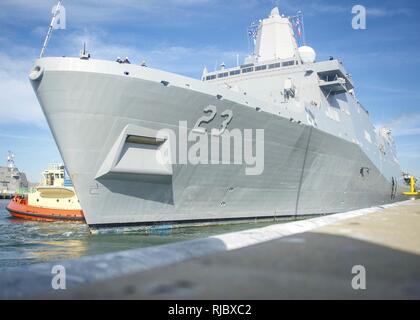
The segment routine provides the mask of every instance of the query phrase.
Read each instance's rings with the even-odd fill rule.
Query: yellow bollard
[[[415,180],[414,176],[411,176],[410,179],[410,192],[406,192],[402,193],[403,195],[408,196],[413,196],[415,197],[420,196],[420,192],[417,192],[415,188]]]

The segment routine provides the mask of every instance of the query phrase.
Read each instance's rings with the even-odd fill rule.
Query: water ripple
[[[179,241],[205,237],[212,235],[269,225],[269,223],[229,225],[178,229],[162,232],[133,232],[123,233],[91,234],[87,226],[79,223],[58,222],[52,223],[25,221],[10,217],[6,209],[8,200],[0,200],[0,269],[25,265],[41,262],[79,258],[83,256],[100,254],[141,247],[145,247]]]

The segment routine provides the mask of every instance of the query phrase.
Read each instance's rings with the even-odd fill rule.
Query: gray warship
[[[29,74],[30,80],[75,187],[88,224],[92,228],[136,226],[160,224],[170,225],[201,224],[284,217],[335,213],[391,203],[402,199],[401,192],[408,190],[397,157],[395,145],[390,130],[373,126],[368,112],[357,99],[353,80],[340,60],[317,61],[315,50],[306,45],[298,46],[292,19],[281,14],[275,7],[269,15],[255,26],[255,50],[243,64],[228,69],[223,65],[216,71],[209,72],[205,69],[200,80],[148,67],[145,63],[134,65],[127,60],[107,61],[94,59],[83,51],[80,57],[48,57],[38,59]],[[221,140],[233,143],[213,150],[207,162],[204,156],[195,162],[180,159],[183,151],[193,147],[195,141],[181,142],[182,135],[201,137],[205,146]],[[263,163],[235,160],[246,155],[246,150],[238,152],[236,134],[248,130],[252,132],[241,141],[250,145],[252,155],[263,154]],[[160,161],[160,157],[173,159],[175,153],[177,161]],[[221,149],[227,151],[227,158],[223,158]]]
[[[28,182],[25,173],[19,171],[15,164],[14,159],[14,154],[9,151],[7,157],[7,162],[6,166],[0,166],[0,199],[8,199],[12,198],[16,191],[20,189],[24,189],[28,188]]]

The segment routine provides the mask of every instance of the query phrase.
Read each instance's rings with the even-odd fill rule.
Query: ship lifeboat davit
[[[37,221],[51,222],[56,221],[64,221],[83,222],[85,221],[84,216],[82,210],[74,209],[53,208],[49,208],[38,206],[28,204],[28,200],[25,196],[15,195],[10,202],[6,208],[12,216],[16,218]],[[44,190],[47,194],[44,193],[44,196],[51,196],[49,197],[58,196],[62,191],[57,189],[55,190],[50,189],[48,190]]]

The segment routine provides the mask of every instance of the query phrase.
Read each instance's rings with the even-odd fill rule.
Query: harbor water
[[[91,234],[86,224],[79,223],[57,222],[51,223],[27,221],[12,218],[6,209],[9,200],[0,200],[0,270],[42,262],[72,259],[76,259],[81,257],[125,250],[205,237],[213,235],[259,227],[271,224],[269,223],[246,223],[231,225],[224,225],[176,229],[170,230],[136,231],[121,233],[107,233]]]

